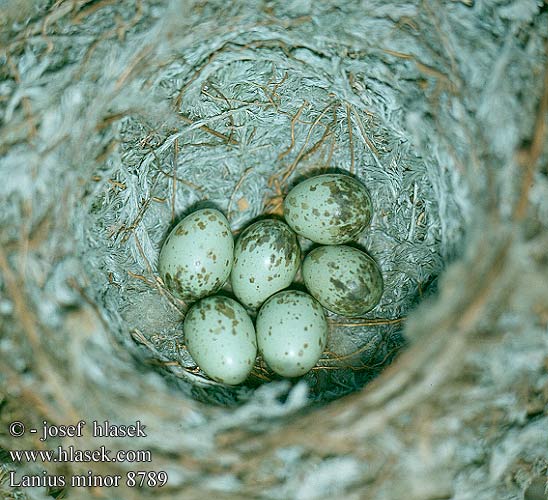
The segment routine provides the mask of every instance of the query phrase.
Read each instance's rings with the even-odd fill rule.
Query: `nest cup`
[[[72,13],[44,3],[18,32],[2,57],[18,63],[2,70],[7,82],[0,105],[7,124],[2,130],[0,171],[10,173],[0,190],[8,201],[0,216],[1,315],[7,339],[0,345],[9,364],[1,376],[14,382],[5,400],[4,421],[27,417],[34,422],[105,419],[122,422],[140,419],[150,428],[144,444],[154,450],[154,467],[169,472],[171,490],[156,493],[163,499],[175,492],[198,498],[213,490],[227,498],[315,498],[375,484],[378,498],[449,498],[454,485],[443,473],[430,488],[435,463],[415,470],[422,444],[393,442],[393,429],[423,429],[421,402],[430,396],[441,415],[459,411],[444,384],[465,369],[469,351],[482,358],[487,371],[505,365],[504,348],[492,362],[472,339],[479,330],[495,331],[531,321],[529,305],[544,298],[540,241],[546,230],[546,174],[532,169],[547,152],[535,142],[536,118],[543,91],[537,77],[543,70],[546,12],[516,14],[466,2],[449,2],[441,15],[427,3],[360,6],[335,2],[225,3],[173,2],[102,2]],[[255,219],[280,216],[284,195],[302,179],[333,172],[354,176],[369,189],[374,207],[371,225],[352,244],[372,255],[382,270],[385,288],[379,304],[363,318],[346,319],[328,312],[329,345],[315,368],[301,379],[281,380],[259,359],[247,383],[233,387],[213,382],[199,370],[186,350],[181,326],[188,305],[172,295],[158,278],[158,256],[165,238],[181,218],[199,208],[214,207],[226,214],[235,236]],[[479,22],[484,18],[499,20],[511,34],[527,21],[529,41],[507,39],[507,65],[524,77],[519,91],[486,62],[496,59],[498,45],[487,36],[499,29]],[[533,356],[546,351],[539,332],[531,327],[530,343],[522,339],[512,349]],[[124,469],[125,464],[93,464],[97,473]],[[440,424],[447,436],[467,426],[447,423]],[[498,387],[487,374],[482,380],[496,398]],[[540,380],[541,360],[530,365],[531,377]],[[515,306],[516,315],[498,327],[500,317]],[[131,488],[119,493],[125,498],[143,498]],[[303,255],[315,246],[300,238]],[[447,469],[465,462],[447,458]],[[475,489],[472,478],[459,487]],[[19,85],[27,87],[21,94],[10,93]],[[48,470],[59,472],[61,465],[47,464]],[[70,471],[83,471],[80,464],[70,464]],[[114,449],[124,449],[123,441],[111,443]],[[446,31],[459,34],[448,41]]]
[[[353,93],[337,92],[330,67],[319,72],[313,51],[305,48],[278,47],[278,43],[245,32],[213,51],[199,45],[189,49],[194,64],[184,65],[185,51],[167,68],[157,67],[153,91],[170,115],[152,123],[135,114],[121,119],[117,124],[121,145],[114,168],[109,169],[107,192],[103,189],[92,199],[80,251],[93,262],[99,258],[94,289],[108,276],[111,282],[97,304],[107,317],[116,339],[133,339],[138,345],[131,349],[142,368],[153,363],[176,378],[200,401],[227,404],[245,401],[256,386],[277,378],[259,358],[248,383],[236,388],[221,387],[199,371],[185,349],[181,323],[188,305],[172,296],[157,277],[158,252],[168,233],[184,216],[199,208],[214,207],[226,214],[236,235],[256,218],[281,216],[284,195],[300,180],[323,173],[346,173],[365,183],[371,194],[374,210],[371,226],[352,243],[375,257],[383,272],[385,287],[380,304],[364,318],[349,319],[328,313],[330,331],[328,348],[317,365],[303,380],[310,392],[310,401],[324,402],[359,389],[389,363],[405,341],[401,331],[407,313],[428,293],[456,241],[441,235],[439,197],[447,206],[455,206],[449,184],[436,193],[434,185],[439,182],[440,167],[428,166],[399,127],[404,116],[386,116],[385,101],[398,95],[384,88],[365,91],[368,63],[354,60]],[[301,237],[300,242],[305,253],[314,245]],[[459,219],[446,223],[458,227]]]

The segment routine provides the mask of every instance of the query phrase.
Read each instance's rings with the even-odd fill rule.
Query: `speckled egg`
[[[159,258],[159,272],[166,285],[173,293],[186,300],[198,299],[216,291],[226,282],[230,274],[233,259],[234,243],[229,224],[225,216],[218,210],[207,208],[192,213],[183,219],[170,233],[161,250]]]
[[[379,301],[383,292],[383,280],[381,272],[375,261],[367,254],[355,248],[342,245],[340,246],[325,246],[314,249],[304,259],[302,272],[304,281],[309,291],[325,308],[342,316],[354,317],[363,315],[374,307]]]
[[[190,308],[185,318],[183,326],[185,343],[191,356],[200,368],[213,380],[230,385],[239,384],[247,378],[253,367],[257,352],[257,346],[255,332],[252,321],[242,306],[233,299],[222,296],[210,296],[199,301]]]
[[[269,219],[256,222],[244,230],[236,242],[234,256],[234,263],[231,275],[231,282],[233,291],[237,298],[247,307],[256,308],[274,293],[290,285],[300,265],[300,249],[296,235],[284,222],[274,219]]]
[[[258,347],[263,358],[273,371],[285,377],[294,377],[303,375],[313,368],[319,359],[326,345],[328,331],[328,327],[322,307],[314,298],[304,292],[292,290],[287,290],[278,293],[268,299],[261,308],[258,314],[256,322],[256,328]]]
[[[363,184],[349,175],[333,174],[326,174],[310,178],[298,184],[289,192],[284,201],[284,216],[287,222],[296,233],[318,243],[325,244],[341,244],[355,239],[370,223],[372,215],[372,204],[369,192]]]

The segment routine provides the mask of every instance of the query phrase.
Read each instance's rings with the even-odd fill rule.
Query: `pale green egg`
[[[306,293],[299,291],[287,290],[278,293],[269,298],[263,305],[259,311],[256,322],[257,341],[260,354],[273,371],[285,377],[294,377],[303,375],[313,368],[318,361],[327,343],[328,325],[321,305],[312,297]]]
[[[249,375],[253,367],[257,352],[257,345],[255,331],[252,321],[243,307],[233,299],[222,296],[212,296],[203,299],[194,304],[187,313],[183,325],[185,343],[191,356],[200,368],[212,379],[219,382],[231,385],[242,383]]]
[[[355,239],[370,223],[372,215],[372,202],[369,192],[365,186],[356,179],[348,175],[334,174],[326,174],[307,179],[297,185],[289,192],[284,201],[284,216],[287,222],[296,233],[318,243],[325,244],[341,244]]]
[[[250,308],[257,308],[270,296],[276,292],[290,285],[294,278],[299,267],[301,254],[296,235],[284,222],[274,219],[269,219],[256,222],[244,230],[236,242],[234,254],[234,263],[231,275],[231,283],[233,292],[241,303]]]
[[[224,215],[218,210],[207,208],[192,213],[179,222],[166,239],[159,256],[159,272],[166,286],[176,295],[184,299],[197,299],[213,293],[222,287],[229,277],[233,261],[234,242],[228,221]]]
[[[303,263],[302,273],[305,284],[311,294],[327,309],[342,316],[355,317],[363,315],[377,305],[383,293],[383,280],[381,271],[376,263],[370,256],[358,249],[343,245],[338,246],[322,246],[311,251],[306,257]]]

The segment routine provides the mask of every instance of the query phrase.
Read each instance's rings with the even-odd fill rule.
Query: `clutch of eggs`
[[[251,372],[258,351],[274,372],[285,377],[302,376],[315,366],[327,343],[328,327],[323,308],[342,316],[357,317],[371,310],[379,301],[383,291],[383,279],[379,267],[371,257],[360,250],[343,244],[353,240],[370,225],[372,214],[372,202],[367,187],[349,175],[327,174],[310,178],[296,185],[287,195],[283,205],[285,221],[265,218],[248,226],[234,243],[228,220],[220,211],[210,208],[195,211],[176,225],[164,243],[159,256],[159,272],[167,287],[176,295],[185,300],[196,301],[186,314],[183,327],[187,348],[196,363],[213,380],[227,384],[243,383]],[[294,290],[285,290],[293,281],[301,263],[301,254],[297,234],[322,245],[311,251],[304,259],[302,270],[303,279],[310,294]],[[238,301],[224,296],[213,296],[228,280]],[[255,328],[246,308],[251,311],[258,311]]]

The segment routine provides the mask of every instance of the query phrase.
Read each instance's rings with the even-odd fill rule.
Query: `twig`
[[[168,294],[162,285],[160,279],[156,276],[148,259],[144,252],[144,251],[135,231],[132,230],[131,233],[134,237],[138,251],[145,262],[145,264],[150,275],[154,277],[154,283],[150,286],[154,286],[173,308],[182,315],[184,315],[184,311],[179,308],[178,301],[182,306],[186,310],[188,306],[184,301],[180,299],[176,299],[170,294]],[[148,280],[147,283],[151,283]]]
[[[36,123],[33,114],[32,109],[31,102],[27,95],[22,97],[22,101],[25,117],[29,126],[30,132],[30,138],[32,138],[36,135],[37,131]],[[21,77],[19,71],[17,67],[11,58],[7,54],[6,61],[9,67],[14,78],[16,84],[21,85]]]
[[[295,123],[299,120],[300,116],[305,108],[309,104],[305,99],[302,104],[294,116],[292,117],[290,126],[291,136],[291,141],[289,146],[286,150],[281,152],[278,156],[277,160],[279,161],[288,154],[293,148],[295,144]]]
[[[332,159],[334,152],[335,147],[337,140],[336,134],[333,134],[332,137],[331,143],[326,161],[325,160],[325,165],[329,166],[330,164],[331,166]]]
[[[354,174],[355,169],[355,165],[353,141],[353,136],[351,120],[351,109],[349,104],[346,104],[346,114],[348,131],[349,139],[349,146],[351,163],[350,168],[350,174]]]
[[[360,321],[356,323],[352,322],[345,322],[331,321],[331,323],[337,326],[349,327],[360,326],[371,326],[384,325],[397,324],[405,321],[406,317],[398,317],[400,318],[387,319],[381,318],[367,319]]]
[[[389,357],[398,351],[401,348],[398,346],[386,352],[385,356],[378,362],[372,365],[368,365],[363,363],[359,366],[356,366],[347,364],[339,365],[319,365],[314,368],[320,370],[323,369],[350,369],[354,371],[373,370],[384,366]],[[320,361],[328,361],[339,362],[343,360],[349,359],[367,350],[372,342],[358,350],[343,356],[334,356],[334,358],[320,359]],[[378,352],[381,346],[379,344],[372,355],[373,356]]]
[[[150,45],[146,45],[138,52],[116,81],[115,88],[116,91],[119,91],[125,82],[129,77],[134,70],[139,64],[142,61],[149,55],[153,52],[154,47]]]
[[[352,110],[355,117],[361,134],[364,141],[368,147],[374,158],[378,166],[382,168],[382,165],[378,157],[379,153],[376,147],[368,137],[366,133],[365,128],[361,119],[358,112],[352,106]]]
[[[137,274],[132,272],[133,271],[128,270],[127,272],[129,276],[130,276],[141,281],[142,281],[148,285],[154,287],[156,286],[156,283],[154,282],[149,281],[147,278],[142,275]]]
[[[301,156],[300,161],[303,161],[314,154],[333,133],[331,127],[331,125],[327,125],[321,138],[308,150]]]
[[[306,137],[304,143],[292,164],[286,169],[283,176],[282,175],[281,184],[283,185],[293,173],[298,164],[301,160],[304,154],[307,145],[314,130],[316,126],[327,112],[331,106],[336,105],[338,106],[338,103],[331,102],[325,107],[314,121],[310,127]]]
[[[232,138],[211,128],[206,125],[200,125],[198,128],[218,138],[222,139],[226,142],[233,145],[239,145],[239,142]],[[180,113],[178,115],[181,119],[187,123],[192,125],[196,123],[195,121]],[[228,114],[229,118],[232,114]]]
[[[176,197],[177,175],[178,151],[178,139],[175,139],[174,143],[173,156],[172,179],[172,195],[171,206],[171,222],[175,222],[175,209]]]
[[[235,187],[229,200],[228,206],[227,209],[227,214],[230,218],[231,212],[231,207],[232,207],[235,195],[242,184],[247,177],[254,169],[254,167],[248,167],[240,178]]]
[[[428,76],[436,78],[443,82],[445,88],[449,89],[452,93],[456,92],[456,85],[452,82],[448,76],[442,73],[436,69],[419,61],[414,55],[403,53],[388,49],[383,49],[384,52],[390,55],[407,60],[414,62],[420,72]]]
[[[193,189],[200,192],[203,192],[203,188],[187,180],[177,176],[177,178],[176,176],[177,182],[184,184]],[[159,173],[171,179],[173,178],[173,173],[170,173],[166,172],[159,167],[157,167]],[[151,197],[154,201],[158,201],[158,197]],[[162,199],[163,202],[166,199]]]
[[[548,113],[548,63],[545,63],[544,74],[544,87],[535,122],[532,140],[528,148],[524,148],[518,151],[517,158],[518,163],[523,171],[518,201],[514,207],[513,218],[516,222],[522,220],[525,216],[527,211],[529,199],[529,192],[533,181],[534,173],[543,150],[545,139],[546,141],[546,124]],[[548,42],[545,43],[545,52],[548,57]]]
[[[235,127],[234,124],[234,119],[232,115],[231,114],[228,116],[229,122],[230,133],[227,140],[228,143],[233,143],[233,135]],[[225,101],[227,105],[229,110],[232,110],[233,108],[230,102],[226,96],[218,89],[212,84],[210,82],[209,84],[214,91]],[[235,141],[237,145],[237,143],[239,142]]]
[[[116,4],[118,2],[115,0],[102,0],[96,3],[92,2],[89,7],[81,9],[77,14],[73,16],[72,21],[75,24],[79,24],[86,17],[94,13],[104,7],[112,4]]]
[[[412,204],[412,211],[411,216],[410,227],[407,239],[409,241],[411,241],[413,237],[416,223],[415,218],[417,200],[418,190],[417,184],[415,181],[414,183],[413,199]]]

